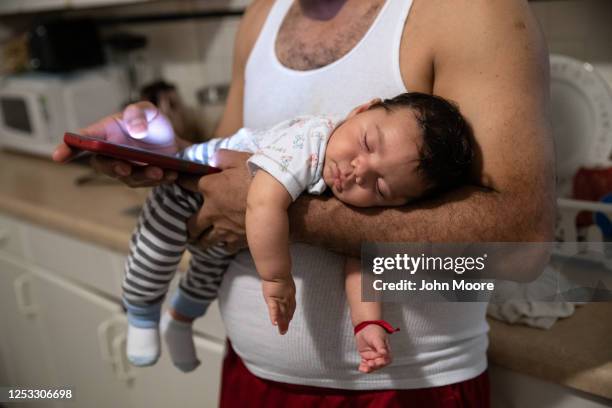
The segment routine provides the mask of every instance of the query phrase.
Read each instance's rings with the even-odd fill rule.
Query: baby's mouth
[[[342,183],[339,179],[335,179],[334,181],[334,185],[336,189],[338,192],[342,192],[343,191],[342,187]]]
[[[334,178],[333,182],[334,186],[338,192],[342,192],[342,180],[341,173],[339,167],[337,163],[335,163]]]

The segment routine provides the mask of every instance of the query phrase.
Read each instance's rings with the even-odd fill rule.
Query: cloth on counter
[[[563,288],[568,286],[564,283],[565,278],[555,269],[549,265],[535,281],[527,284],[508,281],[497,281],[494,293],[487,310],[487,314],[491,317],[512,324],[521,324],[536,328],[548,330],[560,319],[573,315],[576,305],[575,303],[558,300]]]

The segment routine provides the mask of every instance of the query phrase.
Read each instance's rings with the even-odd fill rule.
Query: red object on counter
[[[604,196],[612,191],[612,167],[604,168],[589,168],[581,167],[577,172],[573,180],[573,199],[593,201],[598,202]],[[593,224],[593,216],[591,212],[583,211],[578,214],[576,223],[579,228]]]

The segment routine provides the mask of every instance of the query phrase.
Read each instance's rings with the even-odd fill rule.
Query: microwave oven
[[[105,116],[120,110],[125,97],[117,74],[111,70],[84,71],[68,74],[31,73],[9,76],[0,79],[0,146],[49,157],[57,144],[61,142],[65,131],[73,132]]]

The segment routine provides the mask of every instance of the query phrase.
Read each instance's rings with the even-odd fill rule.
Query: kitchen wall
[[[238,24],[238,18],[225,18],[220,20],[161,23],[149,25],[142,24],[123,28],[132,32],[141,33],[149,37],[149,46],[143,55],[147,63],[143,68],[143,77],[162,74],[166,78],[176,83],[184,99],[189,103],[196,103],[195,91],[207,85],[226,82],[231,78],[232,43]],[[612,16],[612,0],[550,0],[530,3],[542,27],[549,44],[550,52],[564,54],[593,63],[612,85]],[[210,1],[185,0],[176,5],[183,11],[202,9],[205,5],[210,8]],[[227,2],[219,0],[218,4],[222,6]],[[133,10],[142,10],[142,7],[134,7]],[[126,8],[120,8],[121,12],[125,13]],[[157,5],[161,8],[169,6]]]
[[[554,0],[531,3],[532,8],[541,24],[548,42],[550,52],[568,55],[583,60],[593,63],[612,86],[612,23],[612,0]]]
[[[103,30],[103,34],[121,31],[145,35],[149,41],[146,49],[139,53],[139,74],[142,82],[161,76],[177,84],[186,102],[190,104],[196,104],[196,91],[207,85],[229,82],[231,75],[231,66],[233,51],[233,42],[239,21],[239,17],[226,17],[222,18],[153,23],[145,23],[110,27]],[[158,4],[117,8],[104,11],[104,15],[123,15],[149,13],[202,11],[218,8],[230,9],[243,8],[248,1],[238,1],[185,0],[178,2],[160,3]]]
[[[231,64],[233,52],[233,39],[238,26],[239,17],[213,19],[113,26],[104,29],[104,35],[121,30],[148,36],[148,47],[138,54],[138,71],[141,84],[157,77],[162,77],[176,84],[183,98],[189,105],[197,106],[196,91],[206,86],[228,82],[231,77]],[[564,54],[594,63],[612,85],[612,4],[611,0],[551,0],[530,3],[545,33],[551,52]],[[243,8],[251,0],[181,0],[179,1],[149,2],[135,5],[64,13],[70,15],[126,15],[131,14],[198,11],[219,8]],[[219,114],[220,106],[207,108],[203,111],[209,130]],[[0,35],[5,31],[0,22]]]
[[[116,32],[127,32],[146,36],[148,41],[147,47],[137,53],[138,78],[141,85],[155,79],[163,78],[176,85],[182,98],[188,106],[197,107],[197,116],[201,119],[201,123],[207,134],[211,135],[222,112],[222,103],[198,107],[197,91],[209,86],[230,83],[234,38],[241,17],[225,17],[220,18],[190,20],[110,26],[104,29],[102,34],[106,36]],[[219,9],[244,9],[250,0],[182,0],[107,9],[99,12],[105,16],[139,14],[149,14],[169,12],[185,13]]]

